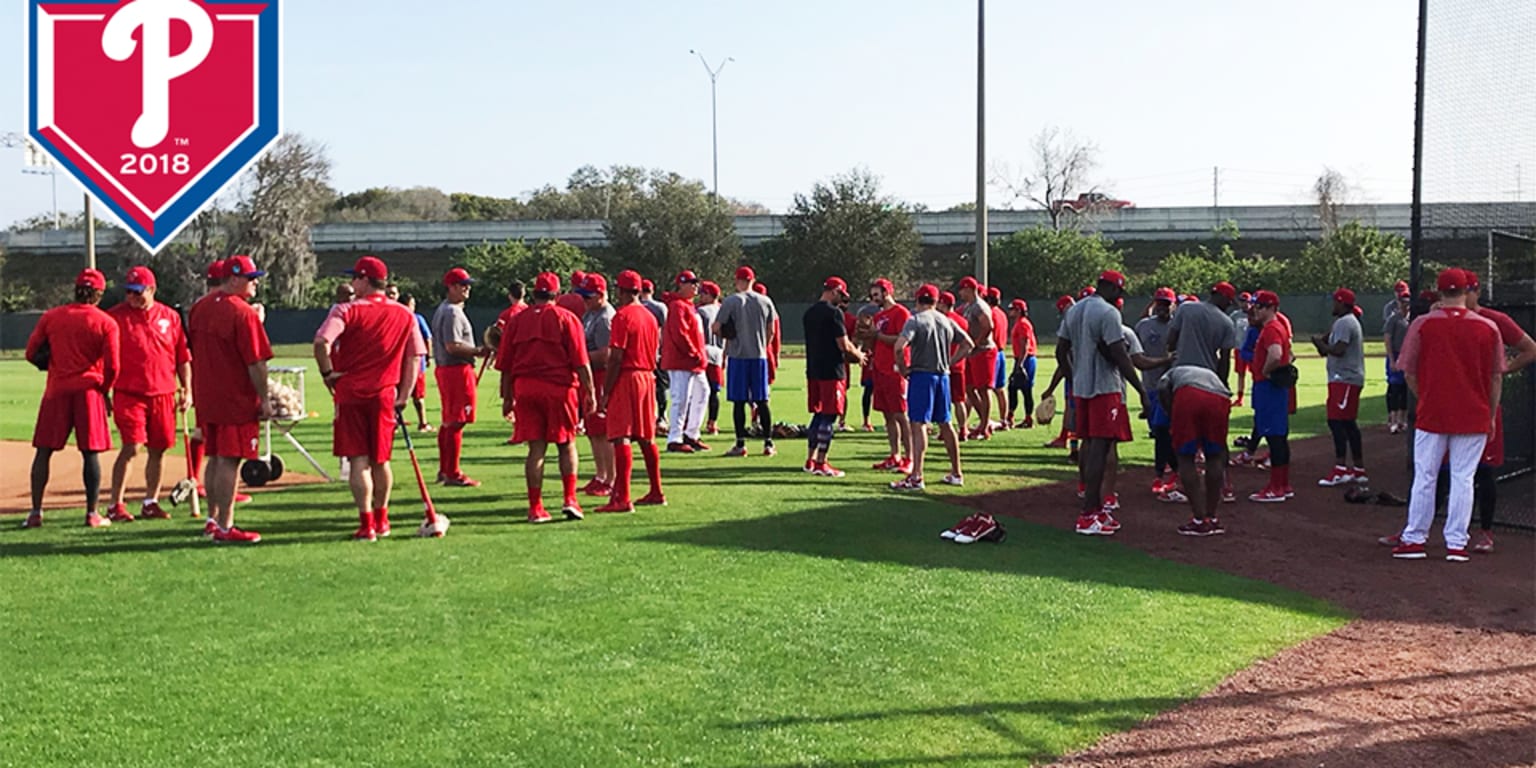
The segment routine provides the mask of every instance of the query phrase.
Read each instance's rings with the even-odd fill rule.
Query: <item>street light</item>
[[[7,148],[21,147],[26,152],[21,173],[33,175],[46,175],[50,177],[52,192],[53,220],[53,229],[60,229],[60,218],[57,197],[57,166],[38,147],[25,137],[17,133],[0,133],[0,147]]]
[[[714,196],[718,199],[718,137],[716,88],[718,76],[726,64],[735,61],[730,57],[726,57],[717,67],[711,68],[704,56],[696,50],[690,49],[690,53],[698,57],[709,76],[711,84],[712,143],[713,189]]]

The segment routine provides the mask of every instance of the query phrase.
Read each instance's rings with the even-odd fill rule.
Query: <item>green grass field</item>
[[[885,454],[883,435],[843,435],[833,459],[851,473],[841,482],[801,474],[802,446],[783,442],[778,458],[664,457],[669,508],[534,528],[524,523],[520,450],[503,445],[508,429],[488,414],[468,433],[466,469],[486,484],[478,489],[433,489],[455,526],[443,541],[397,537],[370,545],[346,540],[356,522],[343,484],[262,493],[239,517],[266,538],[254,548],[214,548],[186,518],[87,530],[73,514],[54,513],[42,530],[0,529],[0,648],[0,765],[505,765],[544,766],[1012,765],[1050,759],[1194,697],[1240,667],[1343,623],[1338,609],[1276,587],[1151,558],[1114,542],[1013,522],[1007,544],[959,547],[935,535],[964,513],[945,498],[1066,479],[1072,472],[1039,429],[966,445],[968,487],[899,497],[883,489],[890,476],[864,469]],[[27,440],[43,377],[22,362],[0,363],[0,438]],[[1322,430],[1321,361],[1307,360],[1296,432]],[[775,393],[776,419],[805,421],[798,361],[789,361]],[[1151,445],[1139,437],[1125,452],[1125,489],[1143,490]],[[395,518],[408,522],[419,510],[402,451],[398,452]],[[333,467],[324,419],[301,425],[296,434]],[[1362,412],[1381,419],[1383,386],[1375,383]],[[309,381],[309,409],[329,414],[319,382]],[[284,349],[280,363],[307,365],[301,349]],[[290,469],[306,469],[295,451],[278,445]]]

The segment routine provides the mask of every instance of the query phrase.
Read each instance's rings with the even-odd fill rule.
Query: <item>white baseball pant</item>
[[[706,410],[709,387],[704,372],[697,372],[668,370],[671,408],[668,437],[668,444],[682,443],[685,438],[698,439]]]
[[[1468,531],[1473,503],[1474,475],[1482,456],[1487,438],[1484,434],[1443,434],[1416,430],[1414,448],[1415,473],[1410,498],[1407,524],[1401,535],[1401,542],[1411,544],[1422,544],[1426,542],[1436,509],[1436,486],[1442,463],[1449,451],[1450,480],[1446,522],[1443,531],[1447,549],[1466,549],[1469,537]]]

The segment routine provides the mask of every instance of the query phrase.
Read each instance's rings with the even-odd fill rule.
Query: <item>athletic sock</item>
[[[190,446],[189,450],[191,458],[194,481],[199,481],[202,471],[204,461],[205,445],[203,440],[199,439],[194,439],[190,441]]]
[[[662,495],[661,470],[659,462],[659,451],[657,445],[653,442],[641,443],[642,454],[650,486],[650,495]]]
[[[143,502],[143,506],[147,506],[151,505],[158,504],[158,500],[153,497],[147,497]]]
[[[615,472],[616,476],[610,502],[623,506],[632,504],[631,491],[631,478],[633,467],[633,452],[631,443],[615,444]]]
[[[564,493],[564,500],[567,505],[575,505],[577,501],[577,477],[574,473],[567,475],[562,475],[562,481]]]
[[[373,517],[371,512],[359,512],[360,526],[366,529],[373,530],[374,526]]]
[[[452,477],[449,473],[449,460],[448,456],[450,449],[450,435],[451,427],[445,424],[439,430],[437,434],[437,441],[439,453],[439,475],[444,478]]]
[[[530,512],[542,510],[543,506],[541,492],[541,488],[533,487],[528,487],[527,492]]]
[[[456,425],[451,432],[450,440],[449,467],[448,477],[455,478],[462,476],[461,461],[463,442],[463,425]]]
[[[372,515],[373,526],[376,531],[382,531],[389,526],[388,507],[382,507],[377,509],[373,510]]]

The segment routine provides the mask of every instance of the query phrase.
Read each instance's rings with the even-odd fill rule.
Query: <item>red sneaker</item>
[[[777,455],[776,446],[771,442],[765,444],[762,453],[763,456],[768,457],[772,457]]]
[[[1392,547],[1398,547],[1401,543],[1401,534],[1390,534],[1392,535],[1383,536],[1377,539],[1379,545]]]
[[[444,485],[450,487],[478,487],[481,485],[480,481],[475,480],[461,473],[457,477],[447,478],[443,482]]]
[[[139,517],[142,519],[151,519],[168,520],[172,518],[171,514],[165,510],[156,502],[143,504]]]
[[[1121,505],[1117,493],[1106,496],[1103,500],[1102,509],[1107,512],[1118,511]]]
[[[544,508],[536,508],[530,510],[527,516],[527,521],[531,524],[538,524],[552,521],[552,517]]]
[[[373,514],[373,527],[375,532],[378,537],[388,537],[392,531],[387,509],[376,510]]]
[[[1150,488],[1152,495],[1159,496],[1167,492],[1167,484],[1160,476],[1152,481]]]
[[[913,469],[913,465],[910,459],[903,458],[899,464],[893,467],[890,471],[897,474],[908,475],[912,474]]]
[[[205,523],[203,529],[203,537],[211,539],[217,533],[218,529],[217,523],[211,519],[208,519]]]
[[[580,490],[580,492],[590,495],[597,495],[592,492],[602,485],[599,480],[593,478],[584,486]]]
[[[1281,489],[1266,488],[1249,496],[1249,501],[1260,503],[1280,503],[1286,501],[1285,491]]]
[[[1107,534],[1113,534],[1121,528],[1121,524],[1113,515],[1106,511],[1099,514],[1099,522],[1102,530]]]
[[[28,515],[26,519],[22,523],[21,527],[25,529],[30,528],[40,528],[43,523],[42,515],[37,513],[33,513]]]
[[[584,514],[578,502],[574,499],[569,499],[562,505],[562,513],[567,520],[574,521],[579,521],[584,520]]]
[[[108,518],[111,522],[120,523],[127,523],[134,522],[135,518],[128,512],[124,504],[120,503],[111,507],[109,511]]]
[[[1067,447],[1067,440],[1064,438],[1058,438],[1051,441],[1044,445],[1045,448],[1059,449]]]
[[[667,502],[663,494],[659,493],[650,493],[633,503],[636,506],[667,506]]]
[[[967,533],[981,518],[981,514],[974,514],[965,518],[950,528],[940,533],[941,539],[952,540],[962,533]]]
[[[693,448],[685,443],[669,443],[666,448],[667,453],[672,453],[691,454],[695,452]]]
[[[588,495],[599,497],[608,497],[612,495],[613,491],[611,487],[607,484],[594,481],[590,486],[590,488],[584,491]]]
[[[1355,475],[1346,468],[1341,466],[1335,466],[1330,475],[1319,480],[1317,484],[1321,487],[1334,487],[1355,482]]]
[[[241,530],[235,526],[227,530],[216,530],[213,536],[214,543],[229,543],[252,544],[257,543],[262,539],[258,532]]]
[[[872,469],[882,471],[890,470],[899,466],[899,459],[892,454],[884,460],[872,465]]]
[[[99,528],[108,527],[113,523],[109,518],[101,516],[98,512],[93,511],[88,513],[85,519],[85,526],[91,528]]]
[[[614,501],[610,501],[610,503],[595,510],[595,513],[604,514],[624,514],[636,512],[633,504]]]
[[[803,471],[806,473],[813,473],[817,465],[813,460],[807,459],[803,466]]]
[[[371,523],[367,524],[360,524],[360,526],[351,538],[356,541],[375,542],[378,538]],[[216,535],[215,539],[218,540]]]
[[[1466,562],[1470,559],[1468,553],[1465,549],[1448,549],[1445,560],[1452,562]]]
[[[696,452],[707,452],[711,450],[711,447],[695,438],[689,438],[685,437],[684,443],[690,447]]]
[[[1418,544],[1400,543],[1392,548],[1392,557],[1396,559],[1425,559],[1427,555],[1424,544],[1420,543]]]
[[[843,471],[834,467],[827,463],[823,463],[813,468],[810,472],[815,476],[833,478],[841,478],[847,474]]]

